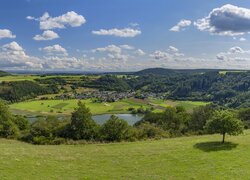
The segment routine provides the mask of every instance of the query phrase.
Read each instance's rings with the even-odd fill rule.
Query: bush
[[[153,124],[151,124],[147,122],[146,122],[144,123],[143,123],[138,126],[137,125],[138,135],[138,139],[156,139],[169,137],[169,133],[160,128]]]
[[[112,115],[110,119],[104,123],[101,129],[100,133],[103,140],[108,141],[115,142],[113,141],[119,142],[128,138],[128,136],[127,135],[130,127],[126,121],[119,118],[113,115]]]

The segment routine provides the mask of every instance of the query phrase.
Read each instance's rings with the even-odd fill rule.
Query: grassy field
[[[220,74],[225,75],[227,73],[231,73],[229,72],[235,73],[248,72],[245,70],[229,70],[225,71],[219,71]]]
[[[223,145],[218,142],[222,139],[220,135],[187,137],[152,141],[147,141],[130,143],[77,145],[41,146],[32,145],[12,140],[0,139],[0,179],[127,179],[216,179],[220,180],[225,179],[249,179],[250,173],[250,158],[250,131],[246,131],[245,134],[237,137],[231,137],[227,136],[227,142]]]
[[[158,105],[163,107],[167,107],[171,106],[173,107],[178,106],[182,106],[188,111],[192,111],[195,107],[202,106],[203,106],[209,103],[205,102],[197,101],[180,101],[166,100],[168,101],[156,99],[153,99],[149,101],[154,105]]]
[[[23,80],[35,81],[33,80],[41,77],[37,75],[15,75],[17,76],[13,75],[15,76],[8,76],[0,77],[0,82],[5,81],[9,82],[16,81],[25,81]]]
[[[79,81],[82,76],[83,75],[53,75],[45,76],[41,77],[40,75],[14,75],[12,76],[8,76],[0,77],[0,82],[4,81],[8,82],[17,81],[26,81],[24,80],[34,81],[36,79],[40,79],[53,78],[58,77],[63,78],[68,81],[70,82],[73,81]],[[89,78],[94,78],[94,76],[89,76]]]
[[[147,108],[153,106],[158,110],[162,110],[166,107],[180,105],[184,106],[187,110],[191,110],[195,107],[207,104],[203,102],[180,101],[174,101],[152,100],[143,100],[135,99],[131,98],[131,99],[122,100],[117,102],[111,103],[94,103],[90,100],[82,100],[90,109],[93,114],[120,113],[128,113],[128,108],[132,107],[135,108],[141,108],[139,107]],[[77,105],[78,100],[38,100],[34,101],[30,101],[22,102],[10,105],[12,112],[19,114],[26,114],[30,113],[37,114],[67,114],[67,115],[71,113]]]
[[[77,104],[78,100],[40,100],[38,101],[30,101],[13,104],[9,107],[11,108],[13,112],[18,111],[22,111],[44,114],[42,113],[55,114],[59,113],[66,114],[70,114],[77,106]],[[92,102],[89,98],[89,100],[82,100],[86,105],[86,106],[90,108],[92,114],[119,113],[126,113],[128,112],[128,108],[131,107],[138,108],[142,106],[143,108],[149,107],[149,105],[135,102],[134,101],[124,100],[118,102],[110,103],[96,103]]]

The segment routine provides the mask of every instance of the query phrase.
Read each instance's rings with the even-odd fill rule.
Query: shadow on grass
[[[199,149],[205,152],[220,151],[228,151],[233,149],[237,147],[239,145],[234,143],[229,142],[225,142],[224,144],[220,142],[201,142],[203,143],[198,143],[194,145],[194,149],[195,148]]]

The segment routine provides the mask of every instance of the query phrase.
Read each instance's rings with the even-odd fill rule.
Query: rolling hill
[[[12,75],[10,73],[3,71],[0,70],[0,77],[1,77]]]

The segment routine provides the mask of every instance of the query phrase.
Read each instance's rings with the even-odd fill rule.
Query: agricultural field
[[[187,111],[191,112],[195,107],[202,106],[209,104],[208,102],[194,101],[180,101],[168,100],[152,99],[151,98],[150,103],[157,106],[167,107],[171,106],[170,107],[180,106],[184,107]]]
[[[167,101],[150,99],[148,100],[142,100],[131,98],[116,102],[110,103],[105,102],[101,103],[92,102],[91,98],[87,100],[82,100],[91,111],[93,115],[100,114],[104,114],[109,113],[113,114],[122,113],[128,113],[128,108],[138,108],[142,107],[146,109],[147,108],[154,107],[156,111],[160,111],[167,107],[172,106],[184,106],[187,110],[191,111],[195,107],[206,104],[205,102],[177,101]],[[69,115],[74,109],[77,105],[78,100],[72,99],[74,100],[42,100],[28,101],[17,103],[10,105],[12,112],[19,114],[25,114],[29,113],[40,114],[62,114]]]
[[[8,76],[0,77],[0,82],[6,81],[5,82],[20,81],[24,81],[26,80],[33,81],[38,78],[42,78],[40,76],[36,75],[15,75],[11,76]]]
[[[68,81],[70,82],[75,81],[79,81],[82,76],[83,75],[50,75],[46,76],[34,75],[22,75],[18,74],[20,75],[16,75],[6,76],[0,77],[0,82],[4,82],[2,81],[8,82],[19,81],[23,81],[27,80],[30,81],[34,81],[35,79],[39,79],[54,78],[58,77],[63,78]],[[90,78],[97,78],[94,76],[87,76]]]
[[[220,143],[221,135],[213,135],[186,137],[160,140],[125,143],[79,145],[41,146],[28,144],[13,140],[0,139],[0,179],[17,179],[18,177],[22,179],[63,179],[89,179],[93,179],[93,174],[95,179],[209,179],[240,179],[249,179],[250,173],[250,161],[248,157],[250,156],[250,131],[245,131],[245,134],[237,137],[226,136],[227,143],[223,144]]]
[[[227,73],[235,73],[248,72],[245,70],[246,71],[242,70],[227,70],[223,71],[219,71],[220,74],[225,75]]]

